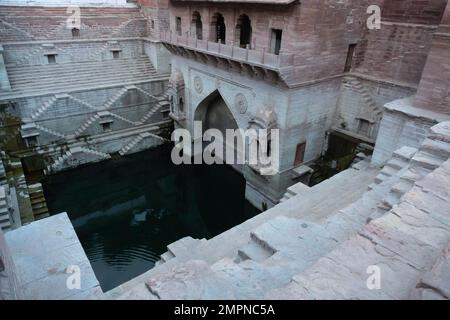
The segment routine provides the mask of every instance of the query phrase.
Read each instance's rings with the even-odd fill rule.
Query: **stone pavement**
[[[7,245],[12,255],[20,288],[25,299],[101,299],[103,294],[98,281],[66,213],[62,213],[38,221],[9,232],[5,236]],[[75,274],[69,273],[72,265],[80,269],[80,288],[69,289],[67,285],[68,278]]]

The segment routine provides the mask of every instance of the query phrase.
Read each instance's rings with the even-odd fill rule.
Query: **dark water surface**
[[[245,200],[245,181],[241,175],[228,166],[220,165],[174,166],[170,159],[171,146],[167,145],[126,157],[86,166],[47,177],[43,182],[44,189],[49,209],[52,214],[67,212],[94,270],[103,290],[107,291],[152,268],[159,255],[165,252],[167,245],[185,236],[196,238],[210,238],[256,215],[259,211]]]

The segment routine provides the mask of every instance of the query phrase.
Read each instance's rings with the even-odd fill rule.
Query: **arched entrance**
[[[192,15],[191,28],[191,34],[196,38],[200,40],[204,39],[203,38],[202,33],[202,22],[200,13],[198,11],[194,11]]]
[[[235,43],[239,45],[239,46],[243,48],[247,48],[247,46],[251,47],[251,43],[252,31],[251,22],[249,18],[246,14],[243,14],[239,16],[236,27],[235,32]]]
[[[218,163],[226,163],[241,172],[241,166],[244,161],[245,152],[241,152],[245,146],[243,141],[240,137],[232,138],[228,142],[226,138],[227,129],[235,130],[239,128],[236,120],[231,111],[218,91],[216,90],[201,102],[194,113],[194,120],[202,123],[202,135],[205,140],[202,141],[204,151],[211,151],[211,155],[217,160],[224,160]],[[197,136],[193,138],[198,144],[201,137]],[[205,135],[205,131],[215,129],[208,132],[208,135]],[[213,153],[210,149],[214,149]]]
[[[225,137],[226,129],[238,129],[238,125],[233,115],[220,94],[217,90],[212,93],[200,103],[195,112],[194,119],[196,121],[202,121],[202,127],[204,131],[211,129],[219,129]]]
[[[210,41],[225,43],[226,35],[226,28],[224,18],[222,14],[220,13],[215,13],[212,17],[211,23],[210,34]]]

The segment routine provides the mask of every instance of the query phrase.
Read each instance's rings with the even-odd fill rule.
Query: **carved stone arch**
[[[237,119],[231,108],[227,104],[225,100],[217,89],[216,89],[201,101],[195,110],[194,115],[194,121],[202,121],[203,130],[214,128],[219,130],[225,135],[225,129],[238,129],[239,127]]]

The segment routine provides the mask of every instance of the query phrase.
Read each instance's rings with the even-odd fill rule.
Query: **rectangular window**
[[[182,32],[181,19],[181,17],[176,17],[176,31],[179,36],[181,36]]]
[[[278,29],[271,29],[271,35],[270,52],[277,55],[279,54],[281,46],[282,32],[282,30]]]
[[[113,55],[113,59],[119,59],[120,55],[120,51],[116,50],[112,51]]]
[[[80,29],[76,28],[73,28],[72,31],[72,37],[75,38],[76,38],[80,37]]]
[[[344,72],[349,72],[351,71],[354,54],[355,54],[356,44],[350,44],[348,50],[345,67]]]
[[[370,122],[366,120],[360,119],[359,121],[358,130],[358,134],[366,136],[369,136],[370,130]]]
[[[151,28],[154,29],[155,25],[154,20],[151,20]]]
[[[48,56],[47,54],[48,63],[51,64],[55,64],[56,62],[56,55],[54,54],[49,54]]]
[[[302,164],[304,162],[304,158],[306,146],[306,142],[305,142],[297,145],[296,150],[294,165],[295,167]]]
[[[111,131],[111,122],[106,122],[101,124],[102,126],[103,131],[106,132]]]
[[[27,137],[26,140],[27,146],[30,147],[36,146],[38,143],[37,136],[29,136],[31,137]]]

